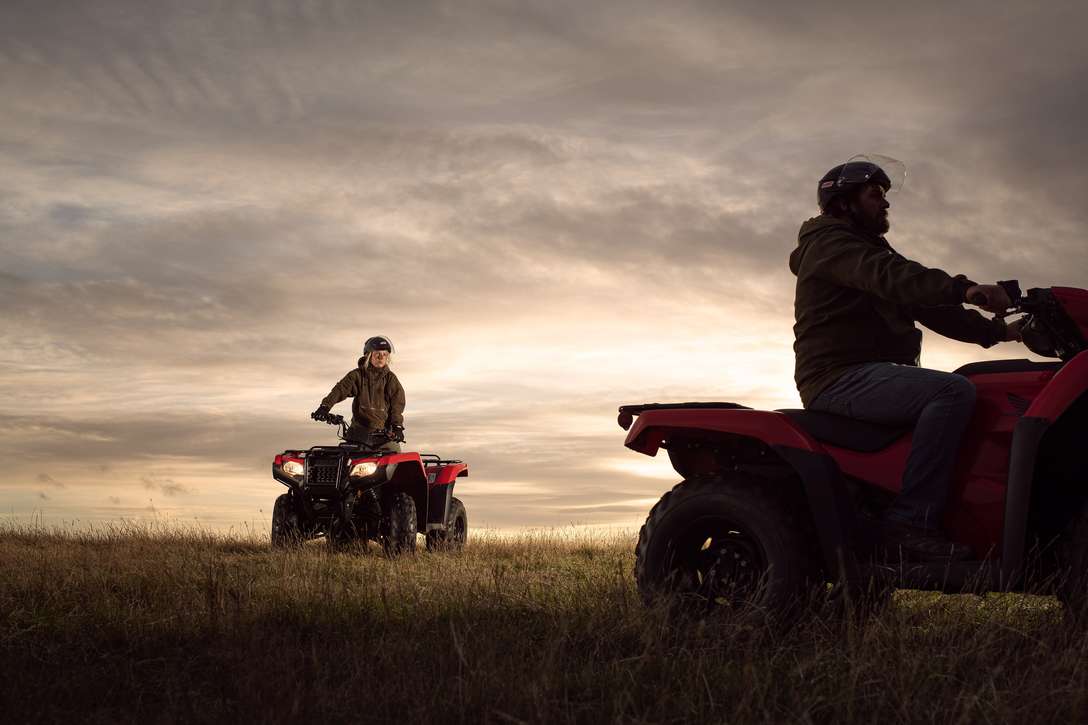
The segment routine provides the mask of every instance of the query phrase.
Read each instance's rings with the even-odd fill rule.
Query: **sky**
[[[620,403],[724,399],[756,407],[798,407],[792,376],[793,284],[787,264],[801,222],[815,214],[815,184],[827,169],[861,152],[902,159],[909,173],[904,190],[892,196],[890,243],[915,261],[982,282],[1018,278],[1024,286],[1086,285],[1088,74],[1088,5],[1078,2],[836,2],[447,2],[102,0],[94,3],[4,0],[0,13],[0,517],[59,525],[162,520],[225,530],[266,530],[273,501],[284,489],[269,476],[275,453],[335,441],[333,430],[308,418],[320,400],[357,361],[365,338],[384,333],[396,344],[393,368],[407,391],[406,447],[469,461],[471,474],[456,485],[474,527],[636,526],[677,477],[663,455],[653,460],[626,449],[614,416]],[[922,363],[943,370],[972,361],[1030,356],[1014,342],[985,350],[926,334]]]

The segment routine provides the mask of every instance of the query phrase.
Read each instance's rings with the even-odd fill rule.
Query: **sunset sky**
[[[367,336],[386,333],[398,348],[393,365],[407,392],[407,447],[466,459],[473,473],[457,485],[474,526],[636,525],[676,477],[667,463],[626,450],[614,416],[619,403],[729,399],[753,406],[797,406],[792,353],[793,283],[787,264],[801,221],[815,214],[815,183],[827,169],[857,153],[876,152],[904,160],[910,173],[904,191],[892,197],[890,242],[909,258],[984,282],[1018,277],[1025,286],[1087,285],[1088,6],[1081,2],[838,3],[628,2],[54,2],[5,0],[0,9],[0,512],[18,521],[100,523],[124,519],[178,521],[222,529],[267,526],[272,501],[284,489],[269,476],[274,453],[334,440],[332,429],[308,419],[318,402],[355,363]],[[1014,343],[985,350],[927,335],[922,363],[947,370],[974,360],[1028,356]]]

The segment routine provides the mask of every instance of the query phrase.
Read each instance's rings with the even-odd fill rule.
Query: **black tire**
[[[290,494],[286,493],[279,496],[275,501],[272,515],[271,528],[271,543],[274,548],[289,548],[300,545],[303,539],[298,514]]]
[[[447,529],[443,531],[432,531],[427,533],[426,538],[427,551],[458,551],[464,548],[468,537],[467,514],[465,506],[458,498],[454,497],[451,501],[450,508],[446,523]]]
[[[654,506],[640,532],[636,549],[635,580],[641,595],[648,605],[663,600],[692,606],[698,610],[724,609],[750,615],[787,618],[800,610],[810,587],[811,543],[801,533],[809,529],[796,513],[799,507],[786,504],[771,487],[783,484],[762,482],[736,475],[724,478],[698,478],[679,483]]]
[[[391,558],[407,554],[414,554],[416,547],[417,525],[417,517],[415,501],[408,493],[402,492],[395,495],[389,512],[387,524],[387,532],[383,539],[383,547],[386,554]]]

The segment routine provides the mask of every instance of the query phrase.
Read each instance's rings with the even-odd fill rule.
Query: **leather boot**
[[[882,529],[882,536],[884,547],[893,558],[916,562],[963,561],[972,559],[973,551],[969,546],[949,540],[938,530],[928,529],[894,521],[884,521]]]

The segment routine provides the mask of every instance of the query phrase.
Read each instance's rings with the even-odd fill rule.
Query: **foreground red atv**
[[[911,430],[881,427],[826,413],[801,410],[760,411],[732,403],[629,404],[620,408],[619,424],[629,431],[625,446],[652,457],[663,447],[683,480],[655,505],[639,534],[635,571],[638,587],[647,601],[664,594],[689,596],[708,604],[750,605],[774,613],[790,610],[812,586],[832,582],[837,592],[878,593],[881,601],[893,587],[949,591],[1027,590],[1056,593],[1077,614],[1088,600],[1088,307],[1088,291],[1059,287],[1030,290],[1016,305],[1030,316],[1022,335],[1032,352],[1061,362],[1006,360],[969,364],[957,370],[977,386],[977,406],[962,445],[943,524],[951,539],[970,545],[980,558],[972,562],[912,563],[897,560],[880,546],[877,519],[898,491],[911,440]]]
[[[365,443],[347,443],[285,452],[275,457],[272,468],[273,478],[290,489],[277,498],[273,509],[271,539],[273,547],[291,546],[323,535],[333,549],[357,542],[365,545],[369,539],[380,541],[387,555],[394,556],[415,551],[417,533],[425,533],[427,549],[461,549],[467,541],[467,514],[463,503],[452,495],[456,478],[468,476],[468,465],[458,460],[445,460],[434,454],[400,453],[380,449],[392,438],[384,432],[371,435]],[[328,423],[339,426],[342,439],[346,429],[342,416],[328,416]]]

